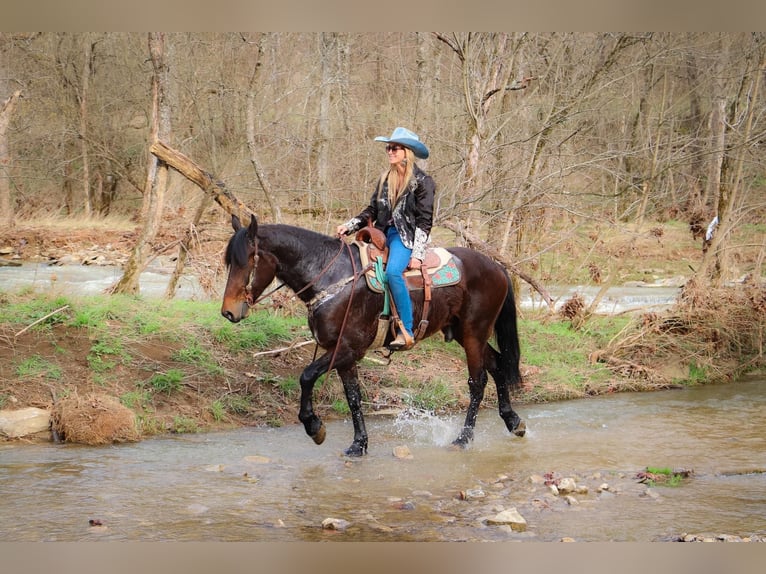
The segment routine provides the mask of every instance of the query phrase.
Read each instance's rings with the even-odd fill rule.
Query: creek
[[[14,291],[21,288],[30,288],[40,292],[59,292],[63,294],[95,295],[103,292],[119,280],[122,275],[122,269],[116,266],[104,265],[51,265],[43,263],[26,263],[13,267],[0,267],[0,290]],[[638,309],[658,310],[673,305],[678,293],[676,282],[654,284],[640,283],[609,287],[599,302],[596,312],[608,314]],[[172,265],[156,261],[141,274],[139,282],[141,295],[149,298],[163,297],[172,271]],[[591,286],[549,286],[549,294],[559,305],[576,293],[581,295],[586,305],[590,304],[598,294],[599,288]],[[191,273],[185,273],[180,278],[176,294],[178,298],[201,300],[208,300],[211,295],[203,290],[197,277]],[[525,309],[539,308],[545,305],[537,293],[533,292],[527,285],[523,287],[520,298],[520,306]],[[223,292],[223,279],[215,287],[218,293]]]
[[[341,456],[353,435],[350,421],[329,421],[327,442],[316,447],[299,425],[153,438],[138,443],[99,447],[45,444],[0,444],[0,539],[4,541],[387,541],[500,541],[507,540],[648,541],[671,540],[685,533],[727,534],[737,536],[766,535],[766,383],[762,375],[729,384],[645,393],[630,393],[539,405],[516,405],[529,428],[525,438],[511,437],[494,411],[481,411],[474,443],[463,452],[447,448],[460,426],[460,419],[410,411],[395,417],[369,416],[370,450],[361,460]],[[642,484],[637,475],[649,466],[693,470],[678,486]],[[546,473],[555,478],[571,477],[588,489],[568,501],[538,482]],[[487,517],[515,507],[528,523],[524,532],[487,524]],[[342,530],[322,529],[322,522],[329,517],[344,521]],[[397,458],[392,453],[397,446],[408,446],[412,459]]]

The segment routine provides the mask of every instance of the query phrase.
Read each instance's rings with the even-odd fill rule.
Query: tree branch
[[[521,270],[506,257],[490,245],[472,233],[449,221],[443,221],[438,224],[451,230],[466,241],[473,248],[496,260],[508,269],[512,273],[530,285],[536,291],[541,295],[551,311],[555,309],[555,303],[545,288],[535,279]]]

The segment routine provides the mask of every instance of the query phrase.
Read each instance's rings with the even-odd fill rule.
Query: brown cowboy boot
[[[391,350],[409,350],[414,346],[415,342],[414,338],[408,333],[403,329],[399,330],[396,338],[388,345]]]

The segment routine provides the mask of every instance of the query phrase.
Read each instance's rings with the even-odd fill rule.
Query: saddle
[[[427,318],[430,304],[432,287],[437,287],[455,284],[460,280],[460,274],[454,256],[444,248],[428,248],[420,269],[405,270],[404,277],[408,290],[424,290],[424,300],[422,318],[414,333],[416,341],[424,337],[428,324]],[[388,249],[384,232],[370,225],[357,231],[354,243],[358,249],[367,285],[372,290],[379,293],[385,293],[386,287],[383,281],[383,271],[388,258]],[[382,346],[391,320],[382,316],[379,318],[378,333],[371,348]]]
[[[408,290],[422,290],[428,286],[439,287],[452,285],[460,281],[460,273],[453,255],[444,248],[427,248],[421,269],[408,269],[404,274]],[[379,293],[384,292],[385,287],[379,278],[373,265],[379,257],[384,267],[388,258],[388,250],[384,233],[375,227],[367,226],[357,232],[354,243],[359,250],[362,267],[366,269],[365,278],[370,289]]]

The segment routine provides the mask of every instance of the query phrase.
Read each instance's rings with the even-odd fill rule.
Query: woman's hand
[[[337,226],[336,231],[336,236],[340,238],[348,234],[349,231],[346,225],[340,224],[342,225]]]
[[[421,260],[415,257],[411,257],[409,264],[409,268],[413,269],[417,269],[421,268],[422,264]]]

